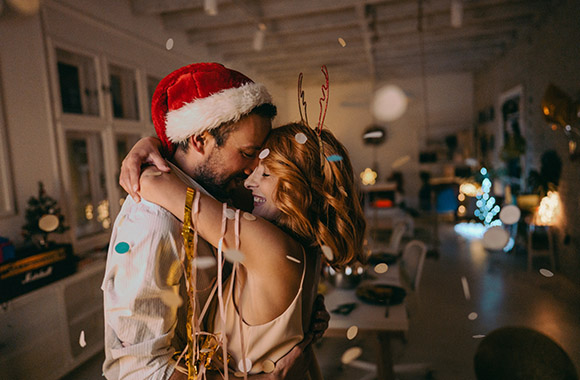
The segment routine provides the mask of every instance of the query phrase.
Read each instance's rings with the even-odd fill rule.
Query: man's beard
[[[233,174],[228,176],[220,172],[220,156],[218,152],[214,152],[202,165],[198,166],[194,174],[193,179],[195,180],[207,190],[212,196],[221,201],[226,201],[230,196],[230,192],[239,182],[245,178],[245,174]]]

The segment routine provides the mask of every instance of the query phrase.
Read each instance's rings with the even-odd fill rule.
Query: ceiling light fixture
[[[218,7],[217,0],[204,0],[204,9],[205,13],[211,16],[214,16],[218,14]]]

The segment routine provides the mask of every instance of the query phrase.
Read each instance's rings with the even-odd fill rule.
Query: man
[[[167,211],[145,200],[138,202],[128,196],[115,222],[108,253],[106,273],[103,283],[105,314],[105,359],[103,370],[106,379],[185,379],[187,375],[175,370],[175,356],[185,348],[187,340],[185,324],[188,302],[179,303],[188,299],[181,264],[183,245],[180,222]],[[153,97],[152,106],[153,123],[162,145],[172,159],[172,168],[184,181],[196,181],[218,199],[225,201],[230,190],[236,187],[253,169],[257,162],[257,155],[271,128],[271,121],[277,112],[266,89],[240,73],[212,63],[191,64],[170,74],[160,82]],[[285,361],[278,363],[274,372],[268,376],[273,379],[298,378],[309,362],[300,357],[308,342],[306,338],[304,343],[289,354]],[[202,310],[208,297],[215,274],[215,267],[207,271],[199,271],[196,281],[196,310]],[[213,249],[207,242],[200,240],[197,251],[198,256],[213,256]],[[259,378],[269,378],[264,375],[255,375]]]

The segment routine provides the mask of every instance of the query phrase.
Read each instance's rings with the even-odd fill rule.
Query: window
[[[147,84],[148,108],[148,112],[150,120],[151,121],[152,121],[151,117],[151,106],[154,93],[158,84],[159,84],[160,80],[160,79],[154,77],[148,76],[147,79]]]
[[[75,234],[77,239],[93,235],[109,229],[112,224],[105,180],[105,173],[102,141],[98,133],[81,133],[67,130],[66,136],[71,186],[71,208],[75,227]]]
[[[116,118],[123,119],[138,120],[139,116],[136,81],[134,70],[124,68],[114,65],[109,65],[109,72],[110,90],[113,115]]]
[[[99,100],[97,86],[97,80],[95,68],[95,60],[88,57],[57,48],[56,51],[61,104],[63,113],[93,115],[99,115]]]
[[[61,139],[59,146],[66,191],[68,195],[67,219],[70,225],[75,253],[80,253],[104,246],[109,240],[112,224],[126,196],[125,192],[118,184],[120,166],[123,159],[137,140],[152,131],[151,122],[142,110],[151,98],[150,87],[154,89],[158,81],[152,77],[147,76],[144,70],[117,63],[113,64],[105,56],[60,46],[48,40],[49,50],[53,61],[52,80],[54,96],[59,99],[55,105],[57,135]],[[101,75],[101,67],[106,75]]]

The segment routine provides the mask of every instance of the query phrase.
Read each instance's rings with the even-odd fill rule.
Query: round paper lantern
[[[401,117],[407,109],[408,101],[407,96],[401,88],[395,85],[387,85],[382,87],[375,92],[374,98],[372,104],[372,112],[375,118],[380,121],[386,122],[395,120]]]

